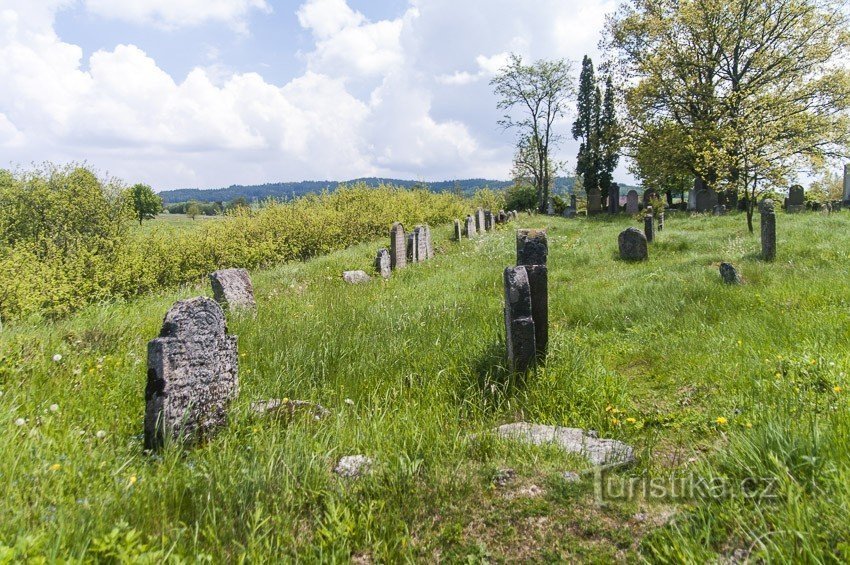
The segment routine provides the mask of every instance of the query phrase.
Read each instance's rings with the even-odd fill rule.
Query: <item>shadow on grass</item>
[[[509,369],[506,354],[506,345],[502,339],[488,346],[470,365],[469,371],[460,378],[458,383],[457,396],[463,403],[489,414],[496,412],[501,409],[504,405],[524,393],[528,376],[533,373],[533,369],[527,373],[515,373]]]

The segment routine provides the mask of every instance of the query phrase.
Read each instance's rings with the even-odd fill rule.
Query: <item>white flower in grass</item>
[[[103,430],[98,430],[95,434],[98,439],[104,439],[106,436],[106,432]]]
[[[58,353],[52,357],[52,360],[57,363],[61,361],[62,359],[62,355]]]
[[[349,398],[346,398],[344,401],[345,404],[353,406],[355,404],[353,400]]]
[[[26,420],[23,418],[19,418],[15,420],[15,425],[19,427],[23,426],[26,424]]]
[[[49,410],[52,412],[58,412],[59,408],[59,405],[54,403],[50,405]]]

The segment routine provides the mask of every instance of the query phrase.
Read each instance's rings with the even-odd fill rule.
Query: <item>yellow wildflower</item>
[[[61,469],[61,464],[55,463],[49,467],[50,471],[57,471]]]
[[[833,391],[836,393],[840,393],[843,390],[841,386],[836,385],[836,386],[833,387]]]
[[[137,476],[135,475],[131,475],[128,482],[128,488],[132,487],[137,481]]]
[[[720,416],[721,417],[717,417],[715,421],[718,425],[726,425],[728,422],[727,418]]]
[[[636,423],[636,419],[632,417],[628,417],[630,418],[626,418],[626,422],[633,424]]]
[[[620,423],[620,420],[616,418],[612,418],[611,420],[612,424],[617,425],[621,424]]]

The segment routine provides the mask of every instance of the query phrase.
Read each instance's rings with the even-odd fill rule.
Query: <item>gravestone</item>
[[[703,189],[696,192],[696,212],[703,212],[712,211],[717,204],[717,194],[715,191],[708,189]]]
[[[145,395],[144,444],[146,449],[157,449],[170,440],[178,440],[188,444],[196,443],[210,437],[220,428],[226,424],[228,407],[239,391],[237,337],[227,334],[224,312],[217,302],[204,296],[176,302],[165,316],[159,336],[148,343],[148,369]]]
[[[630,227],[619,234],[618,239],[620,258],[627,261],[635,261],[646,260],[648,257],[648,251],[647,240],[644,234],[636,228]]]
[[[554,202],[552,197],[550,196],[547,201],[547,209],[546,211],[547,215],[554,215],[555,211],[554,210]]]
[[[491,231],[493,228],[494,216],[491,210],[485,210],[485,231]]]
[[[485,224],[485,217],[483,208],[478,208],[476,212],[476,229],[478,233],[486,233]]]
[[[500,223],[507,223],[507,222],[509,218],[507,214],[504,210],[500,210],[498,214],[499,222]]]
[[[391,275],[391,261],[389,252],[385,247],[378,250],[375,260],[375,270],[384,278],[389,278]]]
[[[516,262],[517,266],[525,266],[531,291],[532,309],[532,317],[535,327],[535,339],[537,355],[539,360],[545,359],[548,347],[548,271],[547,267],[548,251],[548,242],[546,230],[535,230],[523,229],[517,231],[517,253]]]
[[[566,207],[563,212],[562,216],[566,218],[573,218],[576,216],[576,212],[575,208],[571,207]]]
[[[733,284],[737,285],[742,283],[741,277],[733,265],[725,262],[721,263],[719,268],[720,274],[724,283],[729,284]]]
[[[424,238],[425,258],[430,259],[434,258],[435,254],[430,227],[427,223],[423,226],[424,234]]]
[[[528,229],[518,229],[516,235],[516,247],[517,265],[543,265],[547,264],[548,249],[548,240],[546,230]]]
[[[429,258],[428,250],[428,231],[427,226],[423,226],[415,226],[412,234],[412,241],[409,242],[409,248],[408,257],[411,262],[423,262]]]
[[[535,329],[532,314],[531,290],[525,266],[507,267],[504,272],[505,306],[504,312],[508,363],[511,370],[515,372],[523,372],[534,366],[536,354]]]
[[[695,177],[694,181],[694,185],[693,189],[689,191],[688,205],[686,209],[693,211],[697,211],[697,195],[701,190],[705,190],[706,188],[704,181],[699,177]]]
[[[462,238],[462,227],[461,223],[459,219],[455,219],[454,222],[454,240],[459,242]]]
[[[365,271],[361,270],[351,270],[349,271],[344,271],[342,276],[344,281],[349,284],[362,284],[367,283],[372,279]]]
[[[407,261],[407,243],[403,225],[397,222],[392,225],[390,232],[390,249],[391,267],[393,270],[406,267]]]
[[[665,216],[664,212],[660,212],[658,216],[658,230],[659,232],[663,231],[664,225]]]
[[[644,232],[646,239],[646,241],[650,243],[654,241],[654,219],[651,213],[644,216]]]
[[[713,215],[716,216],[724,216],[726,213],[726,206],[721,204],[718,204],[714,206]]]
[[[805,205],[804,190],[802,186],[798,185],[795,185],[790,188],[787,202],[786,211],[790,213],[797,213],[805,210]]]
[[[772,201],[768,199],[764,199],[760,205],[761,218],[760,216],[761,226],[762,258],[767,261],[771,261],[775,259],[776,249],[776,218]]]
[[[242,308],[249,309],[256,307],[252,282],[246,269],[225,269],[213,272],[209,276],[215,300],[224,308],[233,310]]]
[[[636,190],[632,189],[627,193],[626,210],[627,214],[632,215],[636,215],[639,211],[639,198],[638,194]]]
[[[841,211],[843,207],[843,205],[842,201],[838,200],[834,201],[833,202],[833,211]]]
[[[589,192],[587,196],[587,211],[588,215],[596,214],[602,211],[601,204],[601,194],[598,190],[594,189]]]
[[[619,185],[616,183],[612,183],[609,189],[608,204],[608,210],[610,214],[617,214],[620,210],[619,202],[620,198]]]
[[[727,210],[734,210],[738,209],[738,194],[737,190],[733,189],[729,189],[727,192]]]
[[[577,198],[575,194],[571,194],[570,197],[570,206],[574,211],[577,210]]]
[[[467,237],[471,239],[476,236],[476,232],[475,221],[472,215],[468,215],[466,219],[466,231]]]
[[[415,228],[413,229],[415,230],[407,235],[407,243],[406,250],[407,262],[411,264],[419,262],[418,251],[419,247],[418,242],[418,236],[417,229]]]

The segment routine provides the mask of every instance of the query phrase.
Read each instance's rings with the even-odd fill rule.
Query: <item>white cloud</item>
[[[303,53],[304,71],[278,85],[258,73],[241,72],[223,63],[224,45],[212,38],[198,51],[194,69],[181,77],[168,73],[143,45],[115,44],[86,56],[79,46],[63,41],[54,30],[54,15],[75,0],[0,0],[0,144],[4,158],[21,164],[44,159],[86,161],[130,181],[145,181],[162,188],[309,179],[342,179],[373,175],[431,179],[480,176],[506,178],[513,153],[512,138],[495,125],[499,115],[488,81],[514,51],[533,58],[566,56],[578,60],[586,52],[595,54],[596,35],[570,23],[577,12],[592,17],[595,4],[542,0],[532,6],[510,0],[411,0],[409,7],[395,18],[373,21],[341,0],[306,0],[293,15],[312,41]],[[164,27],[181,27],[215,20],[242,30],[250,12],[270,9],[267,0],[130,0],[126,1],[84,0],[89,10],[102,16]],[[566,144],[559,158],[569,158],[575,149]]]
[[[152,24],[169,29],[192,26],[212,21],[225,23],[240,31],[246,31],[245,17],[253,10],[269,12],[271,9],[266,0],[85,0],[86,8],[91,12],[100,16],[140,24]]]

